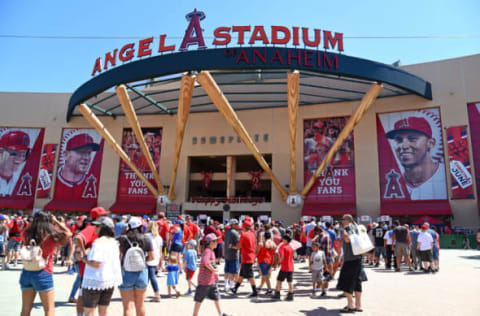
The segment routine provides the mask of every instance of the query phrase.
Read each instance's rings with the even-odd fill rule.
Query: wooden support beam
[[[174,151],[172,171],[170,182],[170,186],[168,194],[169,201],[173,201],[175,198],[175,186],[177,174],[179,160],[184,137],[184,134],[188,118],[193,93],[195,80],[195,76],[186,75],[185,73],[182,77],[177,116],[176,137],[175,152]]]
[[[290,194],[293,195],[297,193],[296,182],[296,147],[297,125],[298,110],[299,98],[299,72],[297,71],[287,73],[288,101],[288,115],[289,123],[290,145]]]
[[[90,109],[87,105],[83,104],[79,105],[79,110],[82,114],[85,117],[92,127],[94,127],[97,131],[120,157],[141,180],[145,183],[147,187],[153,195],[157,198],[158,192],[154,186],[150,183],[138,169],[128,156],[123,150],[122,148],[104,126],[103,124]]]
[[[360,104],[355,111],[348,121],[335,142],[329,150],[322,162],[303,189],[301,193],[302,198],[304,199],[312,187],[315,181],[331,160],[335,154],[341,146],[346,138],[348,137],[365,113],[376,99],[382,90],[382,85],[375,83],[371,85],[368,91],[364,96]]]
[[[142,152],[145,157],[154,177],[158,190],[161,195],[166,195],[165,190],[162,184],[156,167],[153,160],[150,152],[145,141],[141,127],[134,109],[129,97],[126,87],[123,85],[121,85],[116,88],[116,92],[121,104],[128,121],[129,121],[130,125],[136,136],[138,142],[140,146]]]
[[[271,180],[280,193],[283,200],[286,200],[288,194],[273,173],[268,164],[260,153],[258,149],[241,122],[227,99],[218,86],[213,78],[208,71],[202,71],[197,77],[198,82],[199,82],[212,101],[225,118],[253,155],[262,168],[269,176]]]
[[[235,195],[235,181],[236,157],[232,156],[227,156],[226,159],[226,168],[227,184],[226,197],[234,197]]]

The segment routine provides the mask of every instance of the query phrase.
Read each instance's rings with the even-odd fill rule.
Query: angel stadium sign
[[[225,48],[224,57],[233,59],[236,64],[253,65],[294,65],[316,68],[338,68],[338,55],[330,56],[326,54],[326,50],[335,50],[343,53],[343,34],[326,30],[316,29],[310,30],[306,27],[296,27],[274,26],[266,27],[259,25],[254,26],[245,25],[241,26],[221,26],[214,29],[212,45],[228,47],[230,43],[237,48]],[[200,22],[206,18],[205,12],[195,10],[184,17],[189,22],[182,41],[179,46],[169,41],[166,34],[161,34],[158,38],[150,37],[126,44],[122,47],[106,53],[103,58],[98,57],[95,61],[91,75],[93,76],[117,65],[117,62],[128,62],[136,58],[148,57],[154,55],[178,51],[182,52],[186,51],[191,47],[195,47],[199,50],[207,49]],[[265,45],[277,45],[309,48],[304,50],[295,48],[287,50],[285,56],[279,49],[267,50]],[[253,49],[242,48],[242,45],[258,45],[260,43],[265,49]]]

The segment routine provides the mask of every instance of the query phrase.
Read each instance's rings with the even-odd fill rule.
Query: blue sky
[[[168,34],[168,39],[179,46],[187,25],[184,15],[196,8],[205,12],[207,17],[201,22],[207,46],[211,46],[213,31],[216,27],[238,25],[263,25],[268,29],[271,25],[294,26],[316,28],[344,33],[344,54],[387,63],[400,60],[403,65],[432,61],[480,53],[480,0],[450,1],[443,0],[361,1],[299,1],[285,0],[269,1],[152,1],[97,0],[71,1],[0,0],[0,91],[72,92],[90,78],[95,59],[116,48],[120,48],[127,43],[152,36],[157,40],[160,34]],[[138,39],[57,39],[4,37],[8,35],[36,36],[131,37]],[[418,39],[368,39],[348,38],[363,36],[444,36],[440,38]],[[450,35],[476,35],[476,37],[458,38],[443,38]]]

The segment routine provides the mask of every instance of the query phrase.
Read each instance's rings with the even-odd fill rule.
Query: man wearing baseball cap
[[[58,171],[57,179],[58,179],[55,190],[55,194],[60,194],[64,198],[80,199],[84,197],[84,185],[93,158],[92,152],[98,151],[101,147],[96,143],[95,143],[92,137],[86,133],[81,133],[70,138],[65,145],[62,155],[64,163]],[[97,196],[89,196],[93,198]]]
[[[239,251],[237,247],[240,240],[239,227],[239,223],[237,219],[234,218],[229,221],[230,228],[226,231],[224,239],[224,253],[225,257],[224,276],[224,284],[225,292],[229,291],[229,289],[234,287],[235,283],[234,283],[237,277],[239,269]]]
[[[404,177],[411,200],[438,199],[442,199],[447,197],[446,188],[445,167],[443,162],[433,162],[431,155],[431,151],[436,147],[436,140],[433,136],[432,130],[429,122],[424,117],[410,116],[397,121],[394,125],[394,129],[390,131],[386,134],[387,138],[393,140],[395,153],[404,170],[403,178]]]
[[[257,297],[258,295],[255,282],[253,270],[253,265],[255,261],[256,255],[255,251],[256,249],[256,236],[254,232],[250,229],[253,224],[253,220],[249,217],[246,217],[242,223],[242,227],[244,231],[241,235],[239,243],[237,247],[234,248],[240,248],[241,258],[241,266],[240,275],[237,282],[236,281],[235,287],[231,289],[232,294],[236,294],[244,278],[248,279],[250,283],[252,288],[252,293],[248,296],[251,298]]]
[[[11,195],[21,174],[22,169],[30,151],[30,139],[27,133],[18,130],[16,131],[9,131],[0,137],[0,196],[6,196]]]

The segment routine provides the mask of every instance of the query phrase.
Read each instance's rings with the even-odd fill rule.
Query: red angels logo
[[[261,171],[256,172],[252,171],[249,171],[249,175],[251,176],[252,188],[252,190],[256,190],[260,188],[260,177],[263,172]]]
[[[402,190],[401,186],[399,182],[400,174],[396,172],[392,169],[391,171],[386,174],[387,183],[384,195],[385,200],[386,199],[399,198],[405,198],[405,196]]]
[[[206,172],[202,171],[201,174],[203,178],[202,177],[202,181],[204,185],[204,187],[208,189],[210,185],[211,180],[213,173],[213,171],[210,171]]]
[[[22,181],[17,192],[17,195],[20,196],[32,196],[32,185],[31,187],[32,176],[27,172],[26,174],[21,177]]]
[[[207,47],[205,44],[200,23],[201,20],[205,19],[206,16],[204,12],[195,10],[187,14],[185,18],[190,22],[185,32],[185,35],[179,49],[181,51],[186,51],[188,46],[193,45],[199,45],[199,49],[203,49]]]
[[[97,180],[95,176],[94,175],[90,175],[86,180],[86,183],[84,191],[82,195],[82,198],[97,198],[96,185]]]

